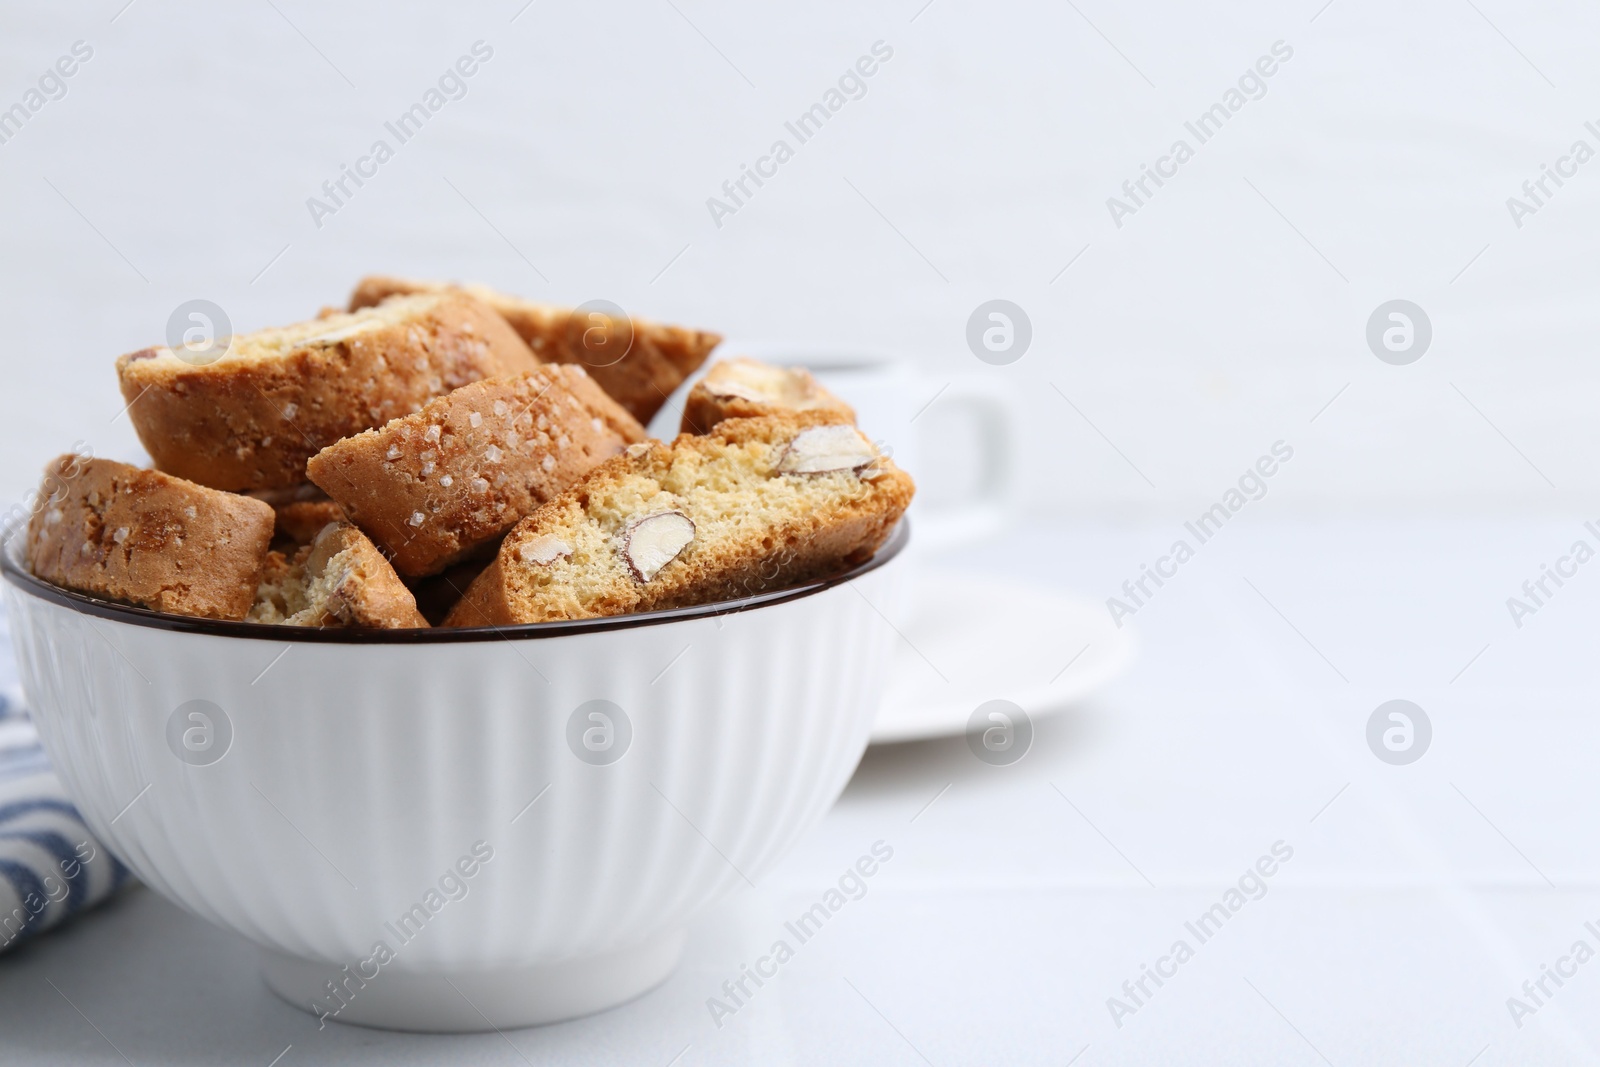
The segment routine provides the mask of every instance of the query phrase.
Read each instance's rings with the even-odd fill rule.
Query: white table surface
[[[499,1034],[426,1038],[317,1023],[266,992],[249,945],[137,888],[94,915],[0,960],[0,1061],[35,1064],[419,1064],[1040,1063],[1514,1064],[1593,1061],[1600,1045],[1600,961],[1588,964],[1518,1029],[1505,1000],[1561,954],[1600,916],[1600,855],[1592,828],[1600,803],[1592,622],[1600,602],[1600,565],[1572,580],[1519,631],[1504,601],[1583,533],[1581,518],[1398,521],[1286,518],[1264,511],[1239,516],[1137,615],[1142,654],[1130,675],[1085,704],[1038,720],[1034,750],[1010,768],[980,764],[960,738],[872,749],[832,813],[778,869],[699,918],[683,966],[663,987],[624,1007],[576,1022]],[[1178,522],[1124,527],[1059,524],[1012,533],[983,566],[1103,598],[1180,532]],[[705,1004],[878,839],[895,849],[863,899],[848,905],[720,1030]],[[1282,839],[1294,857],[1120,1029],[1106,1001],[1164,951],[1251,864]],[[1433,745],[1417,764],[1390,767],[1366,749],[1365,721],[1381,701],[1416,700],[1432,717]]]

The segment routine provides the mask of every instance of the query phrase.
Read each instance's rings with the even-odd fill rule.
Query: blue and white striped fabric
[[[51,769],[34,727],[24,710],[4,614],[0,612],[0,954],[109,897],[129,880],[130,873],[89,831]]]

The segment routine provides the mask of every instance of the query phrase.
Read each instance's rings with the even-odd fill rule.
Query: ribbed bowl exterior
[[[396,922],[422,904],[428,917],[392,961],[402,972],[433,973],[539,966],[632,946],[684,924],[691,913],[772,867],[837,798],[866,746],[895,635],[874,604],[887,602],[897,578],[893,564],[810,595],[726,615],[566,636],[414,645],[344,644],[184,633],[90,615],[6,585],[23,680],[47,751],[91,828],[153,889],[200,916],[280,952],[338,964],[368,956],[379,939],[398,949]],[[607,766],[586,762],[567,738],[574,710],[597,698],[622,708],[633,733],[623,757]],[[209,764],[186,763],[169,737],[177,708],[208,700],[232,728],[225,756]]]

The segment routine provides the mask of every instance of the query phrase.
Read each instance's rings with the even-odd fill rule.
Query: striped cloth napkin
[[[128,881],[131,873],[91,834],[52,771],[34,727],[25,712],[4,614],[0,611],[0,954],[109,897]]]

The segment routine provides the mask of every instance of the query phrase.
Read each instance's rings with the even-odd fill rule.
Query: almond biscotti
[[[166,347],[149,348],[120,357],[116,364],[122,392],[138,435],[159,469],[214,488],[234,490],[289,487],[304,480],[306,459],[335,441],[419,409],[428,400],[481,378],[525,372],[539,361],[499,314],[460,292],[436,292],[396,298],[364,310],[235,337],[225,355],[199,366]]]
[[[45,479],[53,494],[30,521],[26,544],[29,563],[34,575],[59,586],[168,613],[232,620],[243,619],[250,610],[273,532],[274,514],[266,503],[114,461],[68,455],[52,462]]]
[[[494,562],[478,578],[446,620],[446,626],[502,625],[617,615],[730,599],[838,572],[871,556],[887,538],[912,499],[913,482],[854,427],[822,412],[724,421],[706,435],[680,435],[670,446],[656,441],[636,445],[530,515],[506,537]]]
[[[644,440],[644,429],[577,366],[544,365],[520,376],[479,381],[426,404],[421,411],[333,444],[309,460],[308,476],[343,508],[347,515],[385,549],[399,573],[411,577],[435,573],[499,538],[529,512],[632,443]]]
[[[697,369],[722,338],[717,333],[655,323],[640,319],[616,320],[599,313],[576,315],[572,309],[545,305],[502,294],[478,284],[460,287],[499,312],[544,362],[583,365],[601,387],[643,424],[647,424],[675,388]],[[370,306],[394,294],[443,290],[448,285],[373,275],[360,281],[351,298],[350,309]]]
[[[717,361],[690,391],[686,399],[680,430],[686,433],[703,433],[727,418],[759,417],[806,411],[825,411],[842,421],[855,422],[855,413],[851,407],[826,389],[804,367],[777,367],[744,357]]]
[[[337,522],[327,526],[292,558],[276,551],[271,553],[249,617],[251,621],[297,626],[372,628],[426,628],[429,624],[419,612],[412,594],[377,549],[353,524]]]

